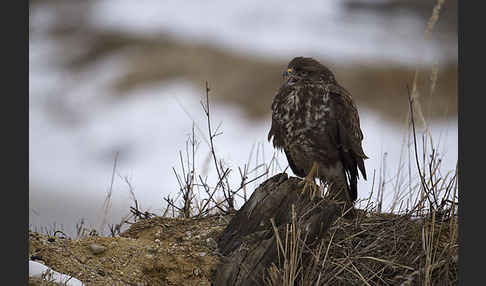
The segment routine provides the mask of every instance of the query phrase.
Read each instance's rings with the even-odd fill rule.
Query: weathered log
[[[340,214],[339,203],[316,196],[311,199],[310,191],[303,192],[303,180],[295,177],[289,177],[284,172],[270,178],[261,184],[253,193],[249,199],[234,216],[218,240],[218,247],[222,256],[221,262],[216,269],[213,281],[215,286],[230,285],[263,285],[264,277],[268,275],[268,270],[272,264],[278,265],[282,263],[282,256],[279,252],[277,242],[279,238],[283,239],[288,234],[289,226],[293,223],[299,230],[300,241],[309,245],[326,234],[330,225]],[[271,218],[275,225],[272,226]]]

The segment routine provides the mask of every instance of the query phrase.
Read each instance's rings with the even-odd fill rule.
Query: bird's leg
[[[309,187],[311,190],[311,198],[313,198],[317,189],[314,179],[318,173],[318,164],[314,161],[310,171],[304,179],[303,179],[302,183],[304,184],[303,189],[303,194]]]

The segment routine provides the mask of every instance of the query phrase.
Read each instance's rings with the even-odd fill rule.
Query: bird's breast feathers
[[[284,141],[292,141],[306,133],[320,133],[325,131],[326,122],[332,118],[332,110],[330,106],[329,90],[326,85],[314,84],[305,84],[300,85],[296,84],[280,90],[275,99],[273,110],[273,119],[281,129],[279,133],[284,136]]]

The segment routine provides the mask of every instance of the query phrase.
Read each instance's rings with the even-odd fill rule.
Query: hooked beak
[[[291,67],[290,69],[289,67],[287,70],[283,72],[283,76],[282,74],[284,80],[289,77],[289,76],[292,71]]]
[[[282,75],[284,81],[289,75],[288,71],[284,71]]]

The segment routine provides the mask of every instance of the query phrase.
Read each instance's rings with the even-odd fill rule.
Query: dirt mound
[[[229,217],[218,216],[199,219],[181,219],[157,217],[138,221],[118,237],[89,236],[78,239],[66,238],[58,235],[51,236],[29,231],[29,259],[42,262],[56,271],[70,275],[82,281],[88,285],[210,285],[210,279],[214,267],[219,260],[216,250],[217,246],[216,240],[229,221]],[[30,279],[30,285],[48,285],[45,281],[41,283]],[[101,253],[95,255],[92,249],[94,243],[100,249]]]
[[[219,238],[218,244],[222,257],[214,275],[214,286],[289,285],[311,286],[322,285],[457,285],[458,277],[458,262],[457,218],[450,208],[414,215],[411,211],[400,214],[376,212],[373,208],[363,209],[356,209],[348,215],[340,213],[342,206],[331,199],[317,195],[311,197],[310,191],[302,191],[303,180],[283,173],[270,178],[259,186],[242,208],[238,210]]]

